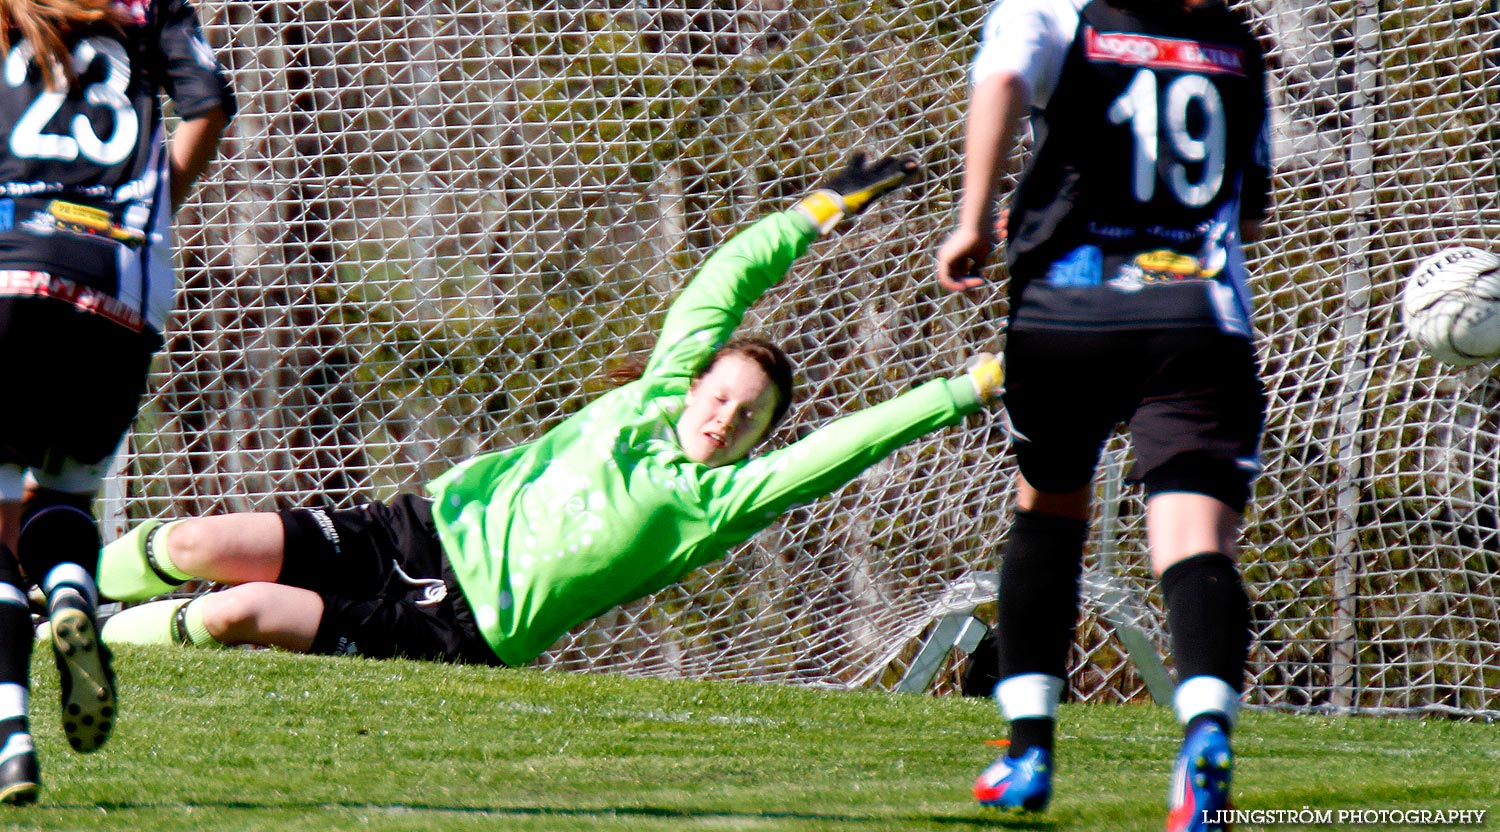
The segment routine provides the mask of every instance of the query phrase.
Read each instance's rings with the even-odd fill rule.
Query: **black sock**
[[[1009,746],[1007,752],[1007,757],[1018,758],[1034,747],[1040,747],[1049,752],[1053,749],[1055,730],[1055,720],[1047,717],[1026,717],[1013,720],[1009,723]]]
[[[29,604],[26,600],[26,592],[15,557],[5,546],[0,545],[0,591],[5,597],[0,599],[0,683],[16,684],[29,689],[29,673],[34,635]],[[0,714],[0,719],[16,715]]]
[[[1249,601],[1238,568],[1228,556],[1214,552],[1206,552],[1189,557],[1169,567],[1161,576],[1160,583],[1167,610],[1167,620],[1179,681],[1202,675],[1223,679],[1235,692],[1242,692],[1250,637]]]
[[[18,556],[32,580],[41,584],[53,569],[63,563],[76,563],[91,580],[95,578],[99,554],[102,544],[97,524],[88,508],[92,499],[48,491],[50,500],[44,503],[39,499],[30,504],[21,526]]]
[[[1080,577],[1087,521],[1018,509],[1001,560],[998,612],[999,678],[1003,680],[1015,675],[1037,673],[1067,679],[1067,660],[1078,618]]]

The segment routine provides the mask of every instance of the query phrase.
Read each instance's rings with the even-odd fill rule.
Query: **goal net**
[[[668,303],[708,253],[738,227],[787,205],[857,149],[915,151],[927,166],[921,180],[815,248],[751,314],[746,326],[781,341],[797,361],[802,394],[779,441],[958,368],[969,353],[1001,347],[1002,291],[949,297],[933,281],[933,252],[954,218],[969,61],[985,4],[952,0],[807,0],[530,2],[526,0],[200,0],[208,36],[231,71],[242,109],[215,165],[177,221],[182,292],[139,424],[107,489],[108,536],[141,519],[319,504],[345,507],[415,489],[466,456],[534,438],[597,394],[608,366],[649,350]],[[1270,411],[1265,462],[1242,542],[1255,624],[1250,701],[1269,707],[1500,714],[1500,500],[1500,385],[1490,365],[1457,372],[1423,359],[1404,340],[1395,309],[1402,274],[1440,243],[1488,244],[1499,224],[1497,8],[1483,2],[1255,0],[1246,7],[1274,42],[1275,208],[1265,241],[1252,249]],[[985,416],[907,447],[831,497],[804,507],[684,583],[605,615],[559,642],[539,663],[568,669],[893,688],[933,623],[951,612],[993,616],[995,554],[1007,531],[1012,473],[1002,415]],[[1146,688],[1104,612],[1127,601],[1140,632],[1164,653],[1159,597],[1144,561],[1139,498],[1128,491],[1090,541],[1085,613],[1070,686],[1076,700],[1144,699]],[[1129,444],[1117,438],[1098,487],[1115,490]]]

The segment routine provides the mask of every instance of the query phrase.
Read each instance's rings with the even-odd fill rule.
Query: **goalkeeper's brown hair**
[[[717,350],[694,376],[695,380],[709,372],[720,359],[727,355],[739,355],[757,364],[767,376],[778,391],[777,402],[765,432],[757,441],[763,440],[780,422],[790,409],[794,395],[794,365],[782,349],[768,339],[752,336],[743,336],[732,339]],[[608,382],[617,386],[635,381],[642,377],[646,366],[646,358],[634,356],[605,371]]]
[[[107,0],[0,0],[0,52],[7,56],[18,42],[24,41],[30,44],[34,52],[34,61],[40,70],[46,87],[49,91],[63,91],[75,81],[70,53],[72,39],[79,34],[103,27],[117,30],[125,21],[124,13]]]

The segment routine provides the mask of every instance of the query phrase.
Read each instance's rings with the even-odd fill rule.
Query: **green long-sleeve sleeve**
[[[705,478],[716,486],[710,509],[719,543],[727,547],[746,539],[791,508],[826,495],[839,488],[901,446],[934,431],[953,424],[980,407],[973,385],[966,376],[951,379],[931,381],[888,401],[835,420],[792,445],[736,465],[713,470]]]
[[[693,377],[719,347],[728,341],[749,307],[784,276],[793,261],[804,253],[817,234],[805,217],[790,211],[768,216],[730,239],[716,250],[707,260],[668,311],[658,342],[649,360],[645,375]]]

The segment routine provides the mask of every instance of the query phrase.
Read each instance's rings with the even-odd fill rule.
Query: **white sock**
[[[28,714],[29,692],[25,686],[15,683],[0,683],[0,721],[18,718],[26,718]]]
[[[65,586],[76,588],[91,605],[97,606],[98,601],[97,590],[93,578],[80,564],[65,562],[57,565],[48,572],[41,584],[43,590],[50,599],[55,590]]]
[[[1055,719],[1058,706],[1065,683],[1063,679],[1040,673],[1030,673],[1008,677],[997,684],[994,695],[1003,716],[1009,721],[1024,718],[1042,717]]]
[[[1180,723],[1185,725],[1198,716],[1206,714],[1221,715],[1231,727],[1236,723],[1240,701],[1240,697],[1228,683],[1214,676],[1200,675],[1184,680],[1178,685],[1174,694],[1174,706]]]

